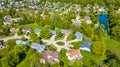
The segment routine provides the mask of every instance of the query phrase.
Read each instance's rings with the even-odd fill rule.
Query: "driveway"
[[[49,39],[51,40],[42,39],[42,41],[48,43],[45,45],[51,45],[51,44],[57,48],[57,51],[61,51],[62,48],[63,50],[63,48],[67,50],[70,50],[70,47],[75,47],[70,43],[75,42],[81,41],[80,40],[76,39],[69,41],[67,41],[68,36],[66,36],[61,40],[55,40],[56,35],[54,35]],[[57,42],[64,42],[64,45],[62,46],[58,45]]]

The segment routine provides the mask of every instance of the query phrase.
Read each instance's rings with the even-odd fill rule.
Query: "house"
[[[5,46],[4,40],[0,40],[0,50],[2,50],[6,47]]]
[[[81,21],[80,20],[76,20],[75,18],[75,20],[73,19],[71,20],[74,26],[75,24],[77,26],[81,24]]]
[[[50,50],[46,50],[42,55],[42,57],[40,61],[45,64],[47,62],[51,64],[54,64],[55,62],[59,62],[59,52],[58,51],[54,51],[54,52]]]
[[[41,52],[45,50],[46,48],[46,46],[45,45],[41,45],[37,43],[32,43],[31,48],[32,48],[38,51],[39,52]]]
[[[50,30],[50,31],[52,35],[56,35],[57,34],[56,31],[52,30]]]
[[[26,42],[21,40],[16,40],[16,45],[23,45],[21,44],[28,46],[30,45],[30,42]]]
[[[77,18],[71,20],[74,26],[75,25],[77,26],[80,25],[81,21],[80,19],[80,15],[78,14],[77,13],[75,17]]]
[[[19,30],[19,28],[10,28],[10,32],[13,33],[17,33]]]
[[[85,20],[87,24],[91,24],[92,22],[91,17],[87,16],[84,16],[83,20],[84,18],[84,22]]]
[[[12,20],[6,20],[2,23],[5,25],[12,25],[13,21],[12,23]]]
[[[31,31],[31,29],[29,28],[23,28],[23,30],[21,31],[25,32],[25,35],[28,35]]]
[[[70,31],[66,29],[62,29],[61,32],[62,34],[66,35],[70,35]]]
[[[82,40],[83,39],[83,35],[79,32],[77,32],[75,33],[76,39]]]
[[[34,31],[38,36],[39,34],[41,30],[42,29],[36,28],[35,27]]]
[[[0,29],[0,33],[3,33],[3,29]]]
[[[90,10],[89,9],[85,9],[84,12],[88,14],[90,13]]]
[[[91,46],[92,44],[90,42],[86,41],[82,44],[81,43],[80,49],[83,50],[90,52],[91,52]]]
[[[99,8],[98,11],[101,12],[105,12],[105,7],[103,6]]]
[[[79,20],[80,19],[80,15],[78,14],[76,14],[76,20]]]
[[[79,49],[75,49],[68,51],[66,54],[66,55],[70,61],[73,61],[77,59],[82,59],[82,56]]]
[[[11,16],[9,15],[7,15],[2,18],[5,20],[10,20],[11,18]]]

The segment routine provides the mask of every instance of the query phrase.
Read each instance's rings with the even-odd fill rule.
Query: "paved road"
[[[42,41],[48,43],[45,45],[49,45],[53,44],[53,47],[54,45],[57,49],[57,51],[59,51],[64,48],[65,49],[70,50],[70,47],[75,47],[70,43],[75,42],[81,41],[77,39],[76,39],[69,41],[67,41],[68,36],[66,36],[62,39],[64,40],[55,40],[56,35],[54,35],[49,39],[51,40],[42,39]],[[63,42],[66,43],[62,46],[59,45],[55,42]]]
[[[5,42],[10,39],[19,39],[23,36],[16,36],[15,34],[15,36],[4,38],[0,39],[0,40],[4,40]]]
[[[57,49],[57,51],[59,51],[64,48],[65,49],[69,50],[71,49],[69,48],[74,46],[70,43],[75,42],[81,41],[77,39],[76,39],[69,41],[67,41],[68,36],[66,36],[62,39],[64,40],[55,40],[56,35],[54,35],[49,39],[51,40],[42,39],[42,41],[48,43],[45,45],[49,45],[53,44],[53,47],[54,45]],[[16,36],[4,38],[0,39],[1,40],[8,41],[6,40],[13,39],[19,39],[23,36],[19,36],[15,35]],[[59,45],[55,42],[64,42],[64,45],[62,46]],[[25,36],[24,37],[29,39],[29,37]]]

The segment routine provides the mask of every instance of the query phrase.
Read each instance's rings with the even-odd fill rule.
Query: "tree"
[[[16,67],[16,65],[22,61],[26,56],[26,54],[25,54],[28,50],[27,46],[23,45],[18,45],[20,46],[15,46],[13,50],[9,51],[1,60],[2,62],[2,66],[5,67]]]
[[[42,38],[46,38],[46,39],[51,37],[52,33],[51,35],[49,26],[45,26],[41,31],[40,35]]]
[[[67,40],[72,40],[76,38],[75,34],[71,34],[69,35]]]
[[[30,34],[30,39],[34,42],[39,43],[40,41],[39,37],[37,35],[33,30]]]
[[[105,44],[101,41],[97,41],[93,43],[92,48],[93,53],[99,55],[104,56],[106,52],[106,48]]]
[[[119,38],[120,38],[120,25],[116,25],[118,26],[114,26],[112,29],[112,32],[111,32],[113,36],[115,36]]]
[[[15,40],[7,40],[9,41],[5,42],[6,48],[9,50],[13,49],[15,45]]]
[[[9,28],[8,27],[4,27],[3,29],[4,33],[4,35],[8,36],[10,32]]]
[[[93,33],[93,28],[85,22],[83,22],[80,27],[80,32],[81,32],[87,36],[89,37],[93,37],[92,36],[94,32]]]
[[[62,34],[60,29],[57,29],[57,34],[56,39],[58,37],[62,37],[64,35]]]

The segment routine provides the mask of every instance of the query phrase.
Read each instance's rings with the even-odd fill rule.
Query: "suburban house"
[[[9,15],[7,15],[2,18],[5,20],[10,20],[11,18],[11,16]]]
[[[74,26],[75,25],[77,26],[80,25],[81,21],[80,19],[80,15],[78,14],[77,13],[75,17],[77,17],[75,19],[71,19],[71,20]]]
[[[0,33],[3,33],[3,29],[0,29]]]
[[[62,29],[61,32],[61,33],[65,35],[69,35],[70,33],[70,31],[66,29]]]
[[[76,20],[79,20],[80,19],[80,15],[78,14],[76,14]]]
[[[40,28],[35,28],[34,31],[39,37],[39,34],[41,30]]]
[[[19,28],[10,28],[10,32],[13,33],[17,33],[19,30]]]
[[[82,40],[83,39],[83,35],[79,32],[76,32],[75,35],[78,40]]]
[[[0,50],[2,50],[6,47],[5,46],[4,40],[0,40]]]
[[[40,61],[45,64],[47,62],[51,64],[54,64],[55,62],[59,62],[59,52],[58,51],[54,51],[54,52],[50,50],[46,50],[42,55],[42,57]]]
[[[105,6],[103,6],[99,8],[98,11],[101,12],[105,12]]]
[[[92,22],[91,17],[89,16],[84,16],[83,20],[84,18],[84,20],[87,24],[91,24]]]
[[[12,23],[12,20],[6,20],[2,23],[5,25],[12,25],[13,21]]]
[[[86,41],[82,44],[81,43],[80,49],[83,50],[90,52],[91,52],[91,48],[92,44],[90,42]]]
[[[21,31],[25,32],[25,35],[28,35],[31,31],[31,29],[29,28],[23,28],[23,30]]]
[[[38,51],[39,52],[41,52],[45,50],[46,48],[46,46],[45,45],[41,45],[37,43],[32,43],[31,48],[32,48]]]
[[[71,20],[74,26],[75,24],[76,26],[80,25],[81,21],[79,20],[73,19]]]
[[[20,40],[16,40],[16,45],[23,45],[21,44],[29,46],[30,45],[30,41],[28,42],[27,42]]]
[[[68,51],[66,54],[66,55],[70,61],[73,61],[77,59],[82,59],[82,56],[79,49],[75,49]]]
[[[57,34],[56,31],[52,30],[50,30],[50,31],[52,35],[56,35]]]

